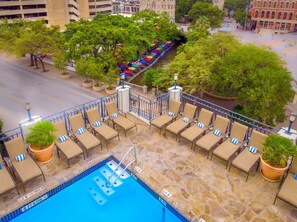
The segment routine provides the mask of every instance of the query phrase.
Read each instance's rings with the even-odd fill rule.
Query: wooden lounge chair
[[[211,121],[213,114],[214,113],[210,111],[203,108],[202,108],[199,114],[198,121],[197,119],[197,124],[195,124],[190,127],[181,133],[179,138],[183,138],[191,142],[191,147],[192,149],[198,137],[204,133],[205,133],[206,130],[209,129]],[[204,125],[201,129],[201,124],[199,123],[201,123]]]
[[[135,123],[127,118],[125,113],[119,110],[118,109],[115,101],[113,101],[105,104],[107,112],[109,118],[112,122],[113,123],[113,127],[114,129],[116,124],[117,125],[124,129],[125,136],[126,138],[126,131],[127,131],[135,127],[137,132],[137,127]],[[113,117],[113,115],[115,115],[118,117]]]
[[[79,113],[72,116],[68,117],[70,124],[72,132],[76,139],[82,144],[85,149],[86,155],[87,158],[88,156],[88,152],[89,150],[99,146],[100,145],[102,150],[102,145],[99,139],[92,134],[92,133],[88,131],[85,127],[84,121],[81,113]],[[76,131],[81,128],[83,128],[84,132],[85,133],[80,134]]]
[[[118,132],[104,123],[103,123],[97,107],[94,108],[86,111],[87,116],[90,126],[94,131],[94,132],[99,134],[100,136],[104,138],[106,144],[106,148],[108,145],[108,141],[116,137],[118,137],[118,140],[120,140]],[[103,125],[99,126],[95,126],[94,124],[95,122],[99,122]]]
[[[211,158],[212,160],[213,155],[223,160],[227,161],[226,165],[226,169],[228,168],[229,162],[234,154],[239,151],[242,146],[244,145],[245,141],[246,134],[248,129],[248,127],[237,122],[234,122],[232,126],[230,137],[227,139],[221,144],[216,148],[214,149],[212,153]],[[237,144],[235,144],[231,141],[235,139],[237,140]]]
[[[5,142],[5,146],[11,161],[13,168],[21,182],[26,193],[25,187],[25,183],[40,176],[42,176],[45,182],[45,177],[43,172],[41,169],[28,153],[23,140],[21,137],[18,137]],[[21,154],[25,154],[26,156],[25,160],[20,161],[16,161],[16,156],[20,155]]]
[[[4,162],[0,154],[0,164],[2,164],[2,169],[0,169],[0,194],[2,194],[14,189],[16,189],[19,195],[19,191],[10,173],[6,167]]]
[[[60,151],[66,156],[68,167],[70,167],[70,162],[69,164],[70,159],[71,159],[82,154],[85,160],[85,157],[82,149],[73,141],[71,137],[69,137],[68,133],[67,133],[64,120],[57,121],[59,122],[54,123],[57,130],[55,132],[57,139],[55,142],[55,143],[57,150],[58,157],[60,158],[59,151]],[[65,135],[68,137],[67,140],[66,140],[62,142],[59,140],[60,137]]]
[[[295,157],[292,163],[290,170],[280,188],[275,198],[274,203],[275,204],[277,198],[282,200],[295,207],[297,207],[297,179],[295,178],[294,178],[297,174],[297,157]]]
[[[160,135],[162,131],[162,130],[167,124],[171,122],[175,119],[176,119],[180,109],[181,103],[182,102],[171,100],[169,103],[169,107],[168,112],[165,113],[158,117],[152,121],[151,121],[150,126],[151,128],[151,124],[152,125],[160,129]],[[171,112],[174,115],[172,116],[171,116],[167,113]]]
[[[188,103],[186,103],[184,108],[184,112],[181,114],[181,118],[178,119],[172,123],[165,127],[165,131],[164,135],[166,138],[166,135],[167,131],[168,131],[176,135],[176,138],[178,138],[179,134],[191,124],[194,120],[197,107]],[[188,122],[184,121],[184,118],[188,119]]]
[[[214,127],[202,137],[196,141],[195,146],[196,148],[196,146],[205,150],[208,152],[207,158],[208,158],[210,153],[215,146],[216,145],[226,136],[226,132],[228,128],[229,123],[229,119],[226,118],[219,115],[217,115],[214,123]],[[220,130],[221,134],[220,136],[217,136],[213,134],[214,129],[215,130]]]
[[[267,137],[267,135],[262,133],[255,130],[253,130],[251,136],[249,143],[248,141],[248,146],[242,150],[239,154],[232,162],[229,169],[229,172],[232,166],[246,173],[247,174],[246,181],[247,181],[251,171],[252,167],[257,163],[258,163],[257,171],[260,163],[260,157],[263,150],[263,146],[262,144]],[[249,146],[253,146],[257,149],[257,153],[251,153],[248,149]]]

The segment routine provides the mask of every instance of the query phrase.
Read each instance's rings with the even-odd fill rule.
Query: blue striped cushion
[[[249,146],[248,148],[248,152],[249,151],[252,153],[256,154],[257,152],[257,148],[253,147],[254,146]]]
[[[97,122],[94,122],[94,126],[97,127],[101,126],[103,124],[99,121],[95,121]]]
[[[84,128],[79,128],[77,131],[78,134],[83,134],[84,132]]]
[[[59,136],[59,141],[62,142],[66,141],[68,137],[66,136],[68,135],[64,135],[60,137]]]
[[[170,117],[174,116],[174,113],[173,112],[168,112],[168,116],[172,116]]]
[[[198,121],[197,126],[200,128],[204,128],[204,124],[199,122]]]
[[[236,145],[239,143],[238,139],[234,138],[232,138],[231,137],[230,142]]]
[[[2,168],[2,163],[0,163],[0,171]]]
[[[16,156],[16,161],[21,161],[25,159],[26,157],[26,155],[25,154],[21,154]]]
[[[115,112],[113,115],[112,113],[112,118],[117,118],[118,116],[117,112],[116,114]]]
[[[185,117],[183,117],[182,120],[183,122],[188,123],[189,121],[189,119]]]
[[[217,136],[220,136],[221,134],[220,130],[217,129],[213,131],[213,134]]]
[[[294,177],[295,180],[297,180],[297,172]]]

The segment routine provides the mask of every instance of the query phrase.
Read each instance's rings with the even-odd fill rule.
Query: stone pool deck
[[[139,166],[143,171],[137,174],[141,179],[151,187],[161,196],[175,207],[191,221],[197,221],[201,218],[207,221],[297,221],[297,209],[279,200],[273,205],[274,198],[280,183],[272,183],[267,181],[262,178],[259,172],[255,172],[250,175],[249,180],[245,183],[246,175],[233,167],[229,173],[225,168],[225,163],[214,157],[212,161],[206,158],[206,153],[200,150],[193,151],[190,147],[190,144],[183,140],[177,143],[173,136],[169,134],[166,138],[159,134],[159,130],[153,126],[149,131],[149,125],[130,115],[127,115],[137,123],[138,130],[136,133],[135,129],[129,130],[125,139],[123,131],[119,129],[121,142],[115,139],[110,142],[108,150],[104,145],[103,151],[99,148],[91,150],[89,157],[84,161],[82,157],[71,160],[71,168],[68,167],[62,154],[59,160],[55,151],[53,160],[46,164],[40,165],[44,172],[46,177],[46,183],[41,177],[27,184],[27,193],[20,187],[20,196],[15,190],[0,196],[0,217],[19,207],[34,198],[68,180],[111,155],[119,159],[123,157],[128,149],[135,143],[137,147],[137,151]],[[44,187],[44,190],[23,201],[18,202],[18,199],[40,187]],[[166,189],[172,193],[172,197],[168,198],[162,194],[162,189]]]

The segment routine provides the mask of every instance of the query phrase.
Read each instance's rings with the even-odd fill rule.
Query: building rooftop
[[[259,173],[254,171],[246,182],[246,174],[234,168],[229,172],[225,168],[225,163],[214,157],[212,161],[206,158],[207,154],[202,150],[191,150],[191,144],[183,140],[178,143],[170,133],[165,139],[154,126],[149,129],[149,125],[138,118],[128,114],[129,118],[136,122],[139,131],[131,130],[127,131],[127,138],[120,128],[120,142],[116,139],[110,141],[108,147],[92,149],[89,153],[89,157],[85,160],[79,157],[71,161],[71,168],[68,168],[64,155],[59,160],[55,150],[53,159],[48,163],[40,165],[46,176],[46,182],[41,177],[30,182],[26,186],[27,194],[41,187],[45,189],[38,193],[20,202],[17,200],[26,194],[20,186],[20,195],[14,190],[0,196],[0,217],[5,215],[40,195],[77,175],[111,155],[121,159],[132,145],[136,143],[139,166],[143,171],[140,173],[134,172],[139,177],[167,201],[175,207],[191,221],[197,221],[201,218],[207,221],[297,221],[297,209],[279,199],[274,206],[273,202],[280,183],[266,182]],[[169,199],[161,193],[164,188],[170,191],[172,195]],[[124,163],[129,163],[129,157]]]

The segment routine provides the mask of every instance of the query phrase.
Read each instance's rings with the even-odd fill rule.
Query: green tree
[[[194,4],[189,12],[189,18],[193,21],[191,22],[195,24],[195,23],[199,17],[203,16],[207,18],[210,22],[211,28],[215,28],[220,27],[223,21],[225,14],[225,12],[224,11],[219,9],[217,6],[213,6],[212,4],[202,2],[198,2]]]
[[[235,11],[239,9],[243,9],[244,10],[248,5],[250,1],[248,0],[225,0],[224,4],[224,8],[227,9],[228,13],[228,15],[229,15],[231,11]]]
[[[193,5],[197,2],[205,2],[211,4],[212,4],[212,1],[210,0],[177,0],[176,3],[176,21],[184,21],[185,17],[186,16],[187,16]]]
[[[237,22],[241,25],[244,26],[244,24],[251,18],[250,14],[244,9],[240,8],[236,10],[232,16],[236,21]]]
[[[284,107],[293,96],[294,92],[291,86],[291,82],[292,78],[290,74],[284,66],[284,64],[278,55],[271,51],[251,45],[243,45],[233,50],[229,51],[223,58],[219,66],[217,65],[210,79],[210,84],[212,89],[216,94],[228,96],[236,96],[238,101],[241,113],[257,120],[262,121],[272,125],[278,122],[284,121],[285,117],[285,112]]]

